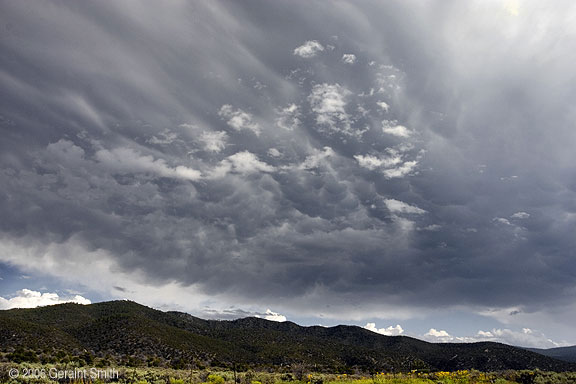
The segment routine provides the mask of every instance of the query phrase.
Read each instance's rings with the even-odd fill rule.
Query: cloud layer
[[[17,293],[17,295],[7,299],[0,296],[0,309],[2,310],[16,308],[34,308],[40,306],[45,306],[66,303],[89,304],[92,302],[91,301],[79,295],[75,295],[71,297],[61,297],[56,293],[43,293],[27,289],[23,289]]]
[[[146,287],[182,292],[182,306],[192,294],[224,305],[235,303],[281,303],[277,310],[344,318],[414,314],[436,308],[459,307],[507,322],[521,320],[545,323],[549,313],[567,328],[574,310],[576,202],[574,106],[570,103],[575,93],[573,73],[576,8],[568,1],[550,4],[527,0],[512,11],[501,1],[393,1],[339,2],[330,8],[304,1],[222,1],[197,4],[181,3],[161,4],[137,1],[72,4],[7,1],[0,17],[6,31],[0,43],[4,59],[0,63],[0,130],[0,234],[2,262],[55,275],[61,270],[82,270],[96,253],[104,258],[99,267],[126,280],[134,297],[154,297]],[[98,288],[110,295],[120,295],[111,276]],[[518,307],[521,317],[506,310]]]

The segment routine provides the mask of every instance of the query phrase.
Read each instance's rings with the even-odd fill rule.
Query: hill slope
[[[568,347],[561,347],[546,349],[531,348],[527,348],[528,350],[547,356],[557,359],[569,362],[576,363],[576,346],[570,346]]]
[[[31,309],[17,309],[0,312],[0,346],[11,360],[24,360],[36,357],[44,361],[71,357],[106,364],[110,361],[130,365],[169,365],[180,368],[205,366],[278,367],[305,365],[315,369],[342,372],[355,368],[367,371],[381,371],[419,369],[437,369],[441,370],[474,369],[489,371],[509,369],[576,370],[576,364],[561,361],[527,350],[497,343],[451,344],[434,344],[403,336],[388,337],[354,326],[318,327],[303,327],[290,322],[279,323],[257,318],[248,318],[231,321],[212,321],[200,319],[185,313],[159,311],[128,301],[115,301],[87,305],[67,304]]]

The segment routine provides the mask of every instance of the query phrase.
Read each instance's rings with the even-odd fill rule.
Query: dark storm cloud
[[[497,1],[492,4],[452,2],[333,2],[331,7],[306,1],[173,3],[161,4],[147,2],[29,3],[8,0],[2,4],[1,117],[0,229],[3,237],[24,247],[79,242],[86,250],[105,249],[123,271],[141,272],[152,285],[176,282],[199,287],[206,293],[230,294],[250,300],[303,298],[313,294],[328,304],[344,299],[372,307],[381,303],[423,307],[458,305],[498,307],[520,306],[533,310],[574,301],[576,176],[570,166],[574,161],[574,99],[573,53],[567,49],[574,41],[574,32],[564,30],[557,10],[526,3],[518,16]],[[315,41],[323,47],[307,58],[293,52],[308,41]],[[25,263],[43,263],[42,255],[30,253]],[[62,254],[61,263],[75,263],[76,254]],[[342,61],[345,53],[357,56],[354,64]]]

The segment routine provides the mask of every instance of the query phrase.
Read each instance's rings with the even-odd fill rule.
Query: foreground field
[[[346,375],[309,373],[299,370],[283,373],[250,371],[246,372],[191,370],[179,370],[160,368],[130,368],[126,367],[102,368],[80,367],[70,368],[65,366],[1,363],[0,368],[0,383],[108,383],[167,384],[288,384],[475,384],[567,384],[576,383],[576,372],[565,372],[561,373],[537,371],[508,371],[487,373],[476,371],[436,372],[384,373]]]

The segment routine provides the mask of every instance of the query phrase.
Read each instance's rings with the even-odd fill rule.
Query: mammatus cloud
[[[227,132],[219,131],[213,132],[207,131],[209,132],[203,132],[200,137],[200,141],[203,142],[205,150],[211,152],[216,152],[216,153],[220,152],[225,148],[228,137]]]
[[[322,132],[329,134],[336,133],[352,134],[350,117],[346,111],[346,99],[351,93],[345,88],[338,84],[327,84],[325,83],[314,86],[309,97],[311,108],[316,117],[317,129]]]
[[[165,160],[161,159],[156,159],[150,155],[143,155],[130,148],[116,148],[111,150],[102,149],[96,152],[95,157],[102,165],[117,172],[126,173],[142,173],[153,174],[164,177],[169,177],[187,180],[198,180],[201,176],[200,172],[186,166],[180,165],[173,167],[168,166]],[[55,147],[60,146],[74,146],[71,142],[61,140],[51,146]]]
[[[89,304],[92,302],[91,301],[79,295],[77,295],[70,297],[61,297],[56,293],[42,293],[37,291],[26,289],[22,289],[16,293],[16,295],[7,299],[7,298],[0,297],[0,308],[1,310],[16,308],[34,308],[40,306],[45,306],[66,303]]]
[[[390,107],[386,102],[382,101],[377,101],[376,103],[379,108],[385,113],[389,112],[390,108]]]
[[[397,122],[393,121],[385,120],[382,123],[383,128],[381,129],[386,133],[395,136],[406,138],[412,135],[412,132],[407,128],[401,125],[397,125]]]
[[[334,157],[336,154],[332,148],[328,147],[324,147],[322,150],[316,149],[313,153],[306,157],[302,163],[298,165],[298,169],[308,170],[312,170],[320,167],[324,165],[328,165],[330,158]]]
[[[292,319],[297,314],[365,323],[369,318],[392,322],[457,307],[491,321],[484,329],[539,329],[555,341],[574,333],[576,270],[571,255],[576,246],[572,165],[575,159],[571,84],[575,10],[568,1],[545,3],[528,0],[511,10],[502,2],[454,2],[439,8],[435,2],[401,1],[343,1],[328,9],[313,2],[273,1],[264,6],[250,2],[159,5],[138,1],[55,7],[14,1],[3,4],[2,21],[11,26],[0,41],[2,52],[12,59],[0,63],[0,131],[0,262],[39,278],[52,277],[97,291],[103,297],[126,296],[149,305],[163,303],[195,312],[207,305],[216,310],[237,305],[254,313],[270,307]],[[94,282],[75,279],[75,272],[89,266],[101,272]],[[353,66],[342,60],[353,53]]]
[[[494,218],[493,221],[500,224],[507,225],[512,225],[510,221],[508,219],[504,218]]]
[[[370,170],[377,169],[383,167],[392,167],[402,163],[402,159],[399,155],[384,156],[380,157],[373,155],[355,155],[354,158],[358,161],[359,165]]]
[[[356,63],[357,57],[353,54],[344,54],[341,59],[344,63],[352,65],[352,64]]]
[[[178,140],[178,135],[175,133],[168,130],[166,130],[161,132],[157,134],[159,135],[154,135],[146,141],[147,143],[161,145],[166,145],[171,144]]]
[[[390,179],[393,178],[403,177],[408,175],[412,173],[415,169],[418,163],[419,162],[415,161],[407,161],[403,163],[397,167],[383,170],[385,177]]]
[[[299,107],[295,104],[291,104],[283,108],[277,112],[278,116],[276,120],[276,125],[281,128],[287,130],[291,131],[297,128],[301,125]]]
[[[427,212],[420,208],[395,199],[385,199],[384,202],[389,210],[393,213],[414,214],[419,215],[424,214]]]
[[[418,164],[418,160],[406,160],[404,154],[400,150],[393,148],[388,148],[385,155],[355,155],[354,157],[360,166],[372,170],[378,170],[388,179],[404,177],[414,172]]]
[[[272,157],[277,158],[282,156],[282,154],[278,149],[274,148],[270,148],[267,152],[268,155]]]
[[[259,135],[261,131],[259,124],[253,121],[254,117],[250,114],[238,108],[234,108],[233,106],[226,104],[221,107],[219,112],[219,116],[226,120],[227,124],[234,129],[238,131],[247,130],[252,131],[255,135]]]
[[[324,51],[325,48],[316,40],[310,40],[301,45],[294,49],[294,54],[303,58],[310,58],[316,56],[320,52]]]
[[[218,178],[224,177],[230,173],[247,174],[257,172],[271,172],[275,170],[274,166],[269,165],[264,162],[259,160],[256,155],[247,151],[242,151],[230,156],[225,159],[216,167],[212,171],[211,177]]]

